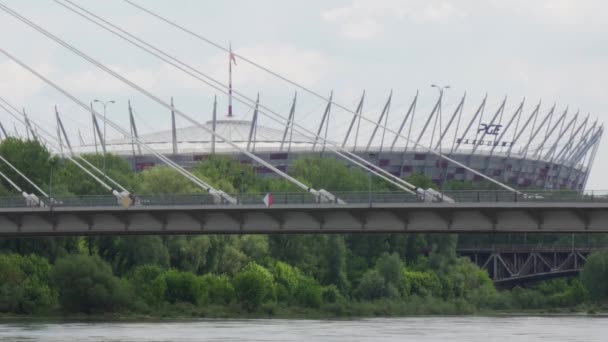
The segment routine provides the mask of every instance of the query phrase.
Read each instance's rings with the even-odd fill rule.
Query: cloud
[[[3,75],[0,79],[0,93],[7,101],[19,104],[25,102],[26,99],[38,95],[44,86],[43,82],[26,70],[9,60],[0,61],[0,75]],[[34,69],[40,72],[44,75],[47,75],[52,72],[53,68],[51,65],[44,63],[37,63],[33,65]]]
[[[364,40],[374,38],[385,32],[388,26],[406,20],[417,22],[437,22],[463,17],[466,13],[455,6],[453,2],[442,0],[432,0],[428,1],[420,0],[354,0],[349,5],[328,10],[321,13],[321,17],[324,22],[336,26],[338,34],[344,38],[356,40]]]

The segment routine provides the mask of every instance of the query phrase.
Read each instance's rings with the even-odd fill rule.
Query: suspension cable
[[[62,3],[57,0],[53,1],[107,31],[169,64],[194,78],[227,95],[227,91],[223,88],[229,88],[219,81],[209,76],[160,49],[148,43],[115,25],[74,3],[72,1],[66,0],[70,4],[107,25],[125,34],[124,35],[113,30]],[[307,135],[308,134],[315,136],[311,131],[294,122],[295,131],[311,141],[320,140],[327,144],[334,147],[328,149],[354,164],[367,170],[394,185],[410,193],[415,193],[411,189],[418,189],[415,185],[411,184],[400,178],[395,176],[387,171],[328,140],[321,137],[317,138],[313,138]],[[271,109],[260,103],[259,106],[267,111],[258,110],[258,112],[264,115],[274,121],[284,124],[289,120]],[[236,100],[253,109],[256,101],[237,91],[233,90]],[[274,118],[266,112],[266,111],[277,117]],[[191,71],[184,69],[184,67],[190,69]],[[209,81],[215,83],[216,85],[209,83]]]
[[[324,101],[329,102],[341,109],[375,125],[374,121],[332,100],[331,100],[315,91],[304,86],[245,57],[239,54],[232,52],[236,57],[274,76]],[[470,167],[421,144],[412,140],[409,138],[384,125],[377,125],[390,133],[400,137],[431,154],[446,160],[496,184],[503,188],[516,193],[520,193],[519,191],[488,176]],[[123,0],[124,2],[188,34],[213,46],[225,52],[229,52],[229,50],[207,38],[172,21],[130,0]]]
[[[70,156],[67,156],[67,159],[71,161],[76,165],[82,170],[94,179],[103,187],[108,191],[113,192],[114,190],[113,188],[104,182],[90,171],[83,166],[77,161]],[[19,123],[25,123],[19,117],[14,114],[1,104],[0,103],[0,108],[7,112],[16,119]],[[39,126],[42,132],[53,139],[57,139],[52,135],[50,134],[43,128]],[[47,139],[46,143],[56,150],[58,150],[57,146],[51,142],[50,143]],[[1,97],[0,96],[0,101],[4,102],[10,106],[8,102]],[[38,124],[34,122],[35,126]],[[83,159],[85,158],[80,158]],[[122,190],[125,191],[127,190]]]
[[[310,187],[268,163],[261,158],[242,148],[232,141],[213,131],[204,126],[181,111],[162,100],[137,84],[127,79],[98,61],[79,50],[73,46],[4,5],[0,3],[0,8],[6,12],[47,37],[86,60],[98,68],[143,94],[167,109],[174,110],[179,115],[191,123],[223,140],[230,145],[259,163],[264,165],[286,179],[290,181],[299,187],[317,196],[321,195],[325,196],[320,192]],[[17,58],[0,48],[0,50],[3,54],[23,67],[51,86],[71,99],[82,107],[88,109],[86,105],[71,94],[47,78],[43,76]],[[108,119],[104,120],[125,135],[130,134]],[[145,148],[160,156],[160,154],[145,144]],[[97,116],[104,117],[95,111],[94,111]]]

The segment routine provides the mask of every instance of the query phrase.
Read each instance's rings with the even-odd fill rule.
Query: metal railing
[[[459,203],[477,203],[500,202],[506,203],[523,202],[608,202],[608,191],[567,192],[561,191],[535,191],[523,192],[519,194],[507,191],[444,191],[443,196],[448,197]],[[306,192],[291,192],[289,193],[273,193],[274,203],[278,205],[283,204],[292,204],[313,205],[322,203],[340,205],[338,199],[348,204],[411,203],[421,203],[426,201],[423,197],[404,192],[331,192],[337,197],[334,202],[327,202]],[[151,195],[141,194],[133,197],[133,206],[170,206],[193,205],[214,205],[218,204],[229,205],[225,202],[218,202],[213,196],[206,194],[157,194]],[[54,197],[52,201],[43,198],[41,206],[52,207],[89,207],[120,206],[124,204],[115,197],[102,195],[98,196],[88,196]],[[237,201],[238,205],[262,205],[265,193],[248,193],[244,194],[231,194]],[[0,208],[28,208],[27,204],[23,197],[0,197]],[[437,198],[435,202],[442,202],[442,198]]]

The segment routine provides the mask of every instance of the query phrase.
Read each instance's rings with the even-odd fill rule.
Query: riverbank
[[[386,318],[429,317],[443,316],[448,317],[518,317],[522,316],[551,317],[585,316],[594,317],[608,317],[608,305],[580,305],[576,307],[527,310],[463,310],[459,311],[454,307],[446,306],[449,310],[440,311],[436,308],[417,309],[404,307],[402,303],[387,302],[377,303],[352,303],[344,304],[339,310],[334,306],[315,309],[266,304],[260,310],[253,312],[245,312],[237,305],[196,307],[188,304],[176,305],[170,307],[144,313],[127,312],[115,313],[73,314],[66,314],[58,310],[33,315],[0,314],[0,323],[29,322],[177,322],[195,321],[209,319],[235,320],[250,319],[282,319],[315,320],[338,320]]]

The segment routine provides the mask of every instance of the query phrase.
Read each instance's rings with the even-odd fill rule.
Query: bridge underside
[[[547,233],[571,232],[578,233],[608,233],[608,203],[483,203],[465,204],[429,203],[377,204],[277,205],[270,208],[257,205],[224,206],[214,205],[150,206],[125,208],[117,207],[76,207],[0,209],[0,236],[40,236],[126,234],[264,234],[287,233],[407,233],[415,232],[434,233],[487,233],[510,232]]]
[[[581,271],[591,250],[570,248],[556,249],[535,249],[530,246],[528,250],[496,250],[492,251],[476,250],[460,250],[458,254],[469,258],[481,268],[486,270],[496,285],[505,288],[561,277],[573,277]]]

